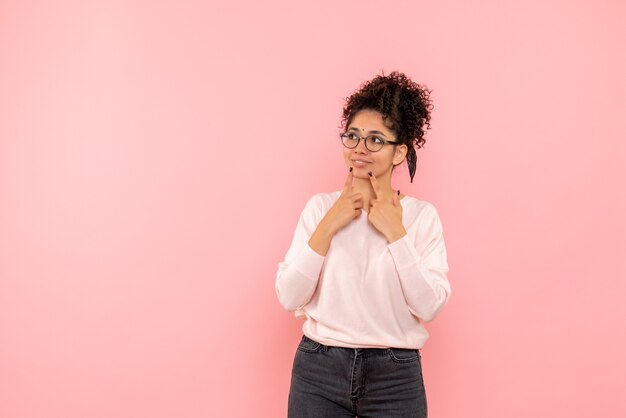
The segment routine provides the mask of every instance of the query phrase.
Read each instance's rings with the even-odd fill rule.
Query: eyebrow
[[[386,137],[386,136],[383,132],[375,130],[371,131],[369,131],[369,134],[378,134]],[[359,131],[359,129],[355,127],[352,127],[348,130]]]

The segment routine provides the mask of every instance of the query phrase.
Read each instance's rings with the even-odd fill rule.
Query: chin
[[[368,172],[373,170],[365,168],[357,168],[355,167],[352,172],[354,177],[359,178],[369,178]]]

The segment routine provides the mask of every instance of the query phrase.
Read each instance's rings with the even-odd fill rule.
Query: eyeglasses
[[[359,136],[352,132],[345,132],[340,135],[341,140],[344,146],[347,148],[353,149],[357,147],[361,139],[363,139],[365,146],[368,150],[372,152],[376,152],[381,150],[385,144],[397,144],[397,142],[385,140],[380,137],[376,135],[371,135],[364,137]]]

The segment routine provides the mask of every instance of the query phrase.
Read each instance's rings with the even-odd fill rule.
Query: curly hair
[[[354,116],[361,110],[373,110],[379,112],[387,126],[393,131],[399,143],[407,145],[408,149],[406,158],[412,183],[415,174],[417,158],[416,149],[422,148],[425,142],[424,136],[426,129],[430,129],[430,112],[433,108],[430,97],[431,91],[426,87],[410,80],[405,74],[394,71],[387,75],[378,75],[371,80],[363,83],[360,88],[347,98],[342,117],[341,127],[345,129],[351,122]]]

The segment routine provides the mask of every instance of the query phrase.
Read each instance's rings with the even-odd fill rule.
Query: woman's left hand
[[[402,222],[402,207],[399,198],[399,192],[393,194],[391,199],[385,196],[375,176],[371,173],[370,179],[376,198],[370,202],[370,207],[368,217],[369,222],[380,232],[384,235],[389,243],[391,243],[402,238],[407,233]]]

